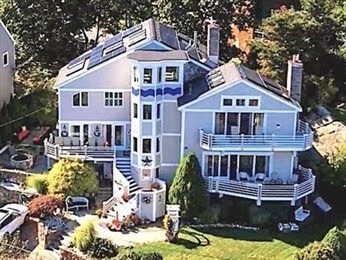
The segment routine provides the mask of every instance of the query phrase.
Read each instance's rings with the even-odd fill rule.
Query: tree
[[[57,209],[61,209],[64,208],[64,203],[62,199],[58,196],[52,195],[43,195],[33,199],[28,205],[29,211],[29,215],[36,218],[43,218],[51,216],[53,216]]]
[[[52,169],[48,172],[48,192],[51,194],[63,194],[65,197],[70,196],[82,196],[97,193],[98,189],[98,180],[96,176],[96,173],[93,168],[89,165],[79,160],[62,159],[58,162],[54,164]]]
[[[298,260],[338,260],[338,259],[333,250],[331,247],[324,243],[315,241],[309,244],[305,247],[298,253],[295,255],[295,259]]]
[[[194,32],[197,31],[199,40],[206,43],[207,35],[205,20],[212,17],[220,26],[220,55],[223,59],[228,60],[234,56],[234,48],[229,46],[228,42],[231,32],[231,25],[234,24],[239,26],[242,28],[250,26],[253,24],[253,11],[254,1],[238,0],[204,0],[200,1],[194,0],[180,0],[176,1],[166,0],[157,1],[157,15],[160,21],[170,26],[180,32],[192,37]]]
[[[202,212],[206,209],[207,205],[206,193],[201,173],[201,169],[197,158],[194,153],[189,153],[183,158],[178,167],[172,184],[169,190],[169,203],[174,204],[180,204],[181,212],[184,217],[191,218],[198,216]]]
[[[340,100],[344,99],[345,75],[341,68],[345,68],[346,62],[345,58],[341,54],[341,48],[345,43],[339,40],[343,26],[341,10],[344,4],[341,0],[334,1],[310,0],[303,0],[301,10],[283,8],[274,12],[271,16],[264,20],[260,30],[263,31],[265,36],[263,40],[254,40],[250,43],[251,51],[247,60],[248,65],[254,69],[258,69],[264,75],[282,82],[286,82],[287,60],[294,54],[300,54],[300,58],[304,64],[304,73],[307,77],[304,83],[302,104],[314,105],[315,103],[322,102],[328,104],[335,102],[334,95]],[[323,92],[329,93],[325,96]],[[324,86],[316,88],[316,86]],[[333,98],[329,97],[333,94]]]
[[[341,259],[346,259],[346,238],[344,234],[336,227],[331,228],[328,232],[324,237],[322,241],[323,242],[330,246],[334,251],[337,256]]]

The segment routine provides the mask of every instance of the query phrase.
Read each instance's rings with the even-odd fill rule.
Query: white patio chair
[[[239,177],[240,181],[249,181],[250,180],[249,176],[247,172],[239,172]]]
[[[254,182],[264,182],[265,178],[265,174],[263,173],[256,173],[255,176],[254,180],[256,181]]]
[[[302,222],[307,219],[310,215],[310,210],[304,209],[303,210],[303,206],[299,207],[295,212],[295,220],[301,222]]]

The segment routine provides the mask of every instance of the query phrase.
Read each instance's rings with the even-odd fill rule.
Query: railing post
[[[311,180],[312,184],[311,182],[312,188],[312,192],[316,191],[315,190],[315,188],[316,176],[313,175],[312,178],[312,182]]]
[[[297,192],[299,185],[300,184],[294,184],[294,190],[293,197],[291,202],[291,206],[295,206],[295,202],[297,198]]]
[[[86,159],[87,157],[87,147],[88,149],[87,145],[84,145],[84,155]]]
[[[216,179],[216,186],[215,189],[216,187],[216,192],[219,192],[219,179]]]
[[[262,184],[258,184],[257,189],[258,189],[257,193],[258,191],[257,196],[257,206],[260,206],[261,205],[262,195]]]
[[[241,149],[243,149],[244,138],[244,134],[241,134]]]

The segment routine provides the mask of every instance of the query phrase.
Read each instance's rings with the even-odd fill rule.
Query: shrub
[[[339,258],[335,256],[335,253],[333,249],[328,245],[325,243],[316,241],[309,244],[305,247],[299,252],[295,255],[295,260],[336,260]]]
[[[178,230],[175,230],[175,226],[173,221],[171,217],[169,215],[165,215],[164,219],[163,220],[164,229],[166,230],[166,236],[169,242],[174,242],[176,240],[178,232]]]
[[[39,218],[43,218],[51,216],[53,216],[56,211],[57,208],[61,209],[64,207],[64,203],[62,199],[58,196],[54,195],[41,195],[41,196],[34,198],[28,205],[29,211],[29,215],[33,217]]]
[[[37,175],[32,175],[27,178],[26,182],[27,186],[28,186],[35,189],[38,193],[43,194],[47,194],[48,188],[47,175],[45,174],[35,174]]]
[[[120,260],[163,260],[163,259],[162,255],[156,252],[135,252],[133,251],[126,254],[122,255],[117,259]]]
[[[95,212],[95,213],[100,219],[103,215],[103,210],[101,209],[97,209]]]
[[[189,153],[183,158],[178,167],[172,184],[169,190],[169,204],[176,204],[180,205],[182,217],[183,216],[190,219],[197,216],[207,208],[207,199],[206,192],[201,173],[201,169],[197,158],[194,153]]]
[[[72,244],[79,250],[83,252],[85,252],[89,249],[93,242],[95,238],[95,234],[96,232],[94,226],[93,220],[89,220],[83,223],[78,227],[76,229],[72,236]]]
[[[0,243],[0,259],[25,259],[29,256],[29,252],[27,251],[23,251],[25,250],[27,245],[27,241],[22,241],[20,238],[19,232],[18,231],[8,236],[7,235],[3,236],[3,237]]]
[[[97,238],[92,242],[91,246],[88,250],[92,258],[103,259],[113,257],[117,255],[118,254],[118,250],[116,246],[110,240],[101,238]]]
[[[336,227],[330,229],[323,239],[322,242],[323,242],[329,245],[334,251],[337,256],[341,258],[339,259],[346,259],[346,238],[344,234]]]
[[[51,194],[63,194],[65,197],[70,196],[86,196],[92,194],[97,193],[98,189],[98,180],[96,176],[96,173],[93,168],[89,165],[79,160],[71,160],[63,159],[56,163],[55,163],[53,167],[48,174],[48,192]]]

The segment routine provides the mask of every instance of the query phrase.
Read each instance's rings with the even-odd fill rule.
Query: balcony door
[[[239,133],[242,134],[247,135],[251,135],[252,133],[252,128],[253,130],[252,123],[252,113],[240,113],[240,120]]]
[[[218,135],[227,135],[238,134],[237,130],[238,122],[238,113],[230,113],[218,112],[216,113],[215,114],[215,122],[214,133]]]

